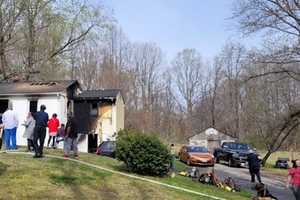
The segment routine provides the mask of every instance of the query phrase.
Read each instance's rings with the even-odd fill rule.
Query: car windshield
[[[228,148],[238,150],[250,150],[251,149],[249,145],[248,144],[234,143],[227,143],[229,144],[224,144],[228,146]]]
[[[208,152],[207,148],[200,146],[190,146],[188,147],[187,148],[187,152],[194,153],[199,152],[204,153]]]

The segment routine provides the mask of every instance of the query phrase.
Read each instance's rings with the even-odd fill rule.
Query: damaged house
[[[116,89],[93,90],[83,91],[82,90],[78,81],[74,80],[67,81],[28,82],[22,82],[0,83],[0,114],[4,112],[8,106],[8,101],[12,102],[13,110],[18,114],[19,124],[17,131],[17,145],[27,145],[27,140],[23,136],[25,127],[21,125],[25,120],[28,112],[35,112],[39,110],[40,105],[44,104],[47,108],[46,111],[49,115],[50,118],[54,112],[56,113],[61,123],[67,123],[67,113],[74,113],[78,123],[79,139],[79,150],[83,152],[93,152],[102,141],[115,140],[118,131],[124,128],[124,110],[125,104],[120,90]],[[46,139],[48,139],[48,133]]]

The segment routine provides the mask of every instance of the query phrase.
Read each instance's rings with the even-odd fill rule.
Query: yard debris
[[[236,184],[236,183],[232,177],[228,177],[223,180],[225,181],[221,181],[216,175],[213,170],[210,172],[201,173],[199,168],[195,167],[191,167],[193,168],[190,168],[186,171],[181,171],[179,174],[179,175],[191,177],[193,179],[191,180],[197,181],[203,184],[207,184],[216,186],[230,192],[238,192],[241,190],[240,186]]]
[[[178,175],[185,176],[189,176],[187,172],[182,171],[178,173],[180,174]]]

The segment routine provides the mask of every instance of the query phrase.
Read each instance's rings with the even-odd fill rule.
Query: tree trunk
[[[273,152],[270,150],[268,150],[267,153],[262,160],[262,165],[265,166],[266,162]]]
[[[1,41],[3,40],[1,38],[0,45],[0,58],[1,70],[3,77],[4,80],[8,79],[7,78],[6,70],[7,68],[7,63],[5,54],[5,50],[4,45]]]

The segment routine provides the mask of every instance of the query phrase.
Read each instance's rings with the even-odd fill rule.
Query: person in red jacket
[[[52,116],[52,117],[48,122],[49,133],[49,137],[47,146],[48,148],[52,138],[52,143],[51,147],[54,148],[55,148],[55,140],[58,130],[59,125],[60,127],[60,123],[58,119],[57,118],[57,114],[54,113]]]
[[[300,160],[295,160],[293,163],[293,168],[289,169],[288,174],[288,176],[287,187],[291,189],[294,195],[296,200],[300,200]]]

